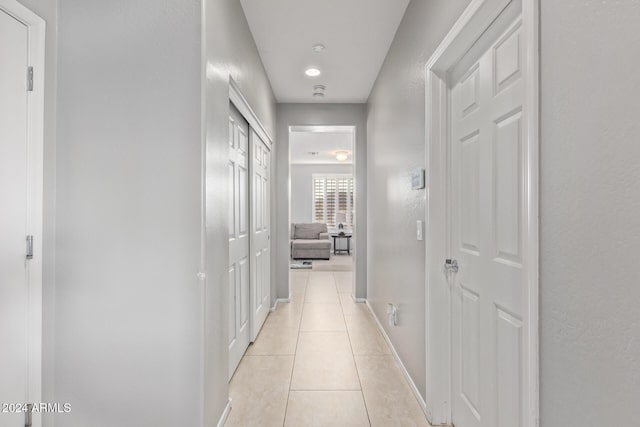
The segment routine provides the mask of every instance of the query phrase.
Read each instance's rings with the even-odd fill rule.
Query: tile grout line
[[[287,396],[287,400],[285,406],[285,411],[283,419],[283,427],[285,426],[289,403],[292,383],[293,375],[295,367],[295,364],[300,336],[300,330],[302,319],[304,312],[304,305],[306,297],[306,293],[309,280],[311,273],[312,272],[308,272],[304,287],[304,291],[302,297],[302,308],[298,325],[298,331],[296,341],[296,345],[294,349],[292,368],[290,378]]]
[[[292,390],[290,391],[301,392],[318,392],[322,393],[323,392],[357,392],[362,391],[359,389],[295,389],[297,390]]]
[[[351,351],[351,353],[357,376],[360,387],[360,391],[364,404],[368,422],[370,427],[371,427],[371,421],[369,412],[366,400],[364,394],[362,383],[358,366],[355,359],[355,355],[351,339],[351,335],[348,328],[345,314],[344,313],[344,309],[342,300],[339,296],[339,300],[343,318]],[[338,291],[337,286],[337,282],[335,278],[335,273],[333,274],[334,280],[334,284],[336,287],[336,291]]]
[[[292,366],[288,385],[287,394],[283,416],[282,427],[286,426],[286,419],[289,419],[288,408],[290,401],[292,391],[310,393],[306,399],[311,399],[310,403],[316,402],[319,396],[323,393],[331,394],[334,396],[340,396],[340,393],[352,393],[352,398],[356,400],[356,392],[360,391],[366,414],[369,427],[373,426],[371,415],[368,407],[368,403],[372,403],[372,408],[375,416],[375,406],[372,402],[368,402],[364,395],[363,380],[363,376],[359,371],[359,366],[356,361],[356,356],[368,358],[374,356],[371,360],[390,359],[392,365],[396,371],[399,367],[397,361],[392,354],[380,353],[369,353],[369,348],[367,343],[371,344],[367,334],[363,335],[358,333],[360,329],[360,320],[373,320],[375,323],[377,320],[368,309],[363,313],[367,319],[360,319],[358,307],[358,303],[353,302],[348,294],[341,294],[339,291],[338,276],[342,273],[333,271],[323,277],[317,277],[316,272],[309,271],[305,276],[305,282],[299,281],[301,291],[297,293],[295,299],[292,294],[291,303],[296,304],[299,302],[302,304],[301,309],[289,312],[283,314],[299,313],[296,335],[296,340],[293,353],[281,354],[244,354],[243,360],[256,359],[255,363],[261,364],[259,357],[269,357],[273,358],[286,357],[292,359]],[[334,388],[326,389],[322,389],[315,387],[302,388],[294,390],[292,388],[292,383],[300,340],[303,333],[313,334],[318,333],[343,333],[346,332],[352,357],[358,380],[359,389],[347,388],[349,389],[338,389]],[[330,292],[330,284],[325,282],[329,280],[333,280],[334,289],[338,296],[338,302],[340,305],[340,313],[346,330],[313,330],[305,331],[301,330],[302,321],[304,316],[306,302],[306,294],[309,290],[309,285],[312,279],[318,281],[317,285],[320,285]],[[366,340],[360,343],[366,347],[360,349],[358,355],[354,351],[353,340],[357,335]],[[351,321],[358,319],[354,324],[352,321],[353,330],[348,327],[347,316]],[[400,377],[404,385],[408,387],[407,381],[400,371]],[[295,318],[291,318],[292,323],[287,323],[291,329],[295,326]],[[291,418],[298,412],[293,406]],[[350,315],[346,314],[345,307],[349,307]],[[380,335],[379,324],[376,324],[376,330]],[[385,338],[384,343],[387,349],[389,345]],[[410,408],[411,418],[414,418],[412,408]],[[359,411],[351,411],[349,413],[359,413]],[[367,363],[362,368],[366,371]],[[327,305],[322,303],[317,303],[317,305]],[[376,388],[372,389],[368,386],[370,392]],[[345,295],[350,298],[341,298]],[[424,426],[430,426],[429,423]],[[313,305],[316,303],[308,303]]]

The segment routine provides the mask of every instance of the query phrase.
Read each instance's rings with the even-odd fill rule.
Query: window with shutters
[[[346,219],[343,223],[345,227],[351,228],[353,224],[353,208],[354,204],[353,187],[353,176],[350,174],[335,174],[331,175],[323,174],[313,174],[313,222],[320,222],[325,223],[331,228],[336,228],[339,222],[338,214],[344,214]]]

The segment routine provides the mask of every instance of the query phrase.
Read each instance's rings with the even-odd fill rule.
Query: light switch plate
[[[425,187],[425,170],[420,168],[411,171],[411,182],[412,188],[413,190],[424,189]]]
[[[421,220],[417,220],[417,239],[418,241],[422,241],[423,239],[423,221]]]

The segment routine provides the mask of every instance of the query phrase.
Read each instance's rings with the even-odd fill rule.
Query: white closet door
[[[453,88],[451,95],[451,189],[451,208],[450,227],[451,257],[459,262],[459,272],[452,274],[452,354],[453,422],[456,427],[518,427],[524,424],[523,399],[526,382],[526,351],[523,327],[523,320],[526,308],[526,278],[523,272],[523,258],[524,215],[526,211],[525,187],[523,106],[525,93],[523,73],[523,33],[519,19],[487,44],[488,48],[467,70],[460,70],[462,76]]]
[[[231,378],[250,342],[251,325],[250,320],[250,270],[249,247],[250,236],[249,219],[249,125],[234,106],[230,102],[229,134],[229,266],[229,378]]]
[[[251,262],[252,278],[252,294],[253,326],[252,341],[255,339],[269,312],[270,304],[270,268],[271,262],[270,239],[270,194],[271,152],[267,144],[252,130],[251,135],[252,159],[252,186],[251,190],[252,196],[252,239],[251,248],[252,258]]]

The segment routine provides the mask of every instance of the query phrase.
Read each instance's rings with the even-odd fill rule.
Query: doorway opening
[[[537,2],[530,0],[503,0],[500,8],[481,0],[473,0],[426,65],[427,155],[428,175],[427,210],[426,306],[427,402],[432,424],[453,424],[460,427],[479,427],[499,425],[536,426],[538,421],[538,149],[538,95]]]
[[[355,273],[354,269],[356,252],[355,231],[356,224],[355,217],[357,201],[355,179],[355,126],[293,126],[289,128],[290,154],[290,198],[289,202],[291,225],[290,268],[294,270],[304,269],[335,272],[341,287],[350,286],[349,293],[355,296]]]

